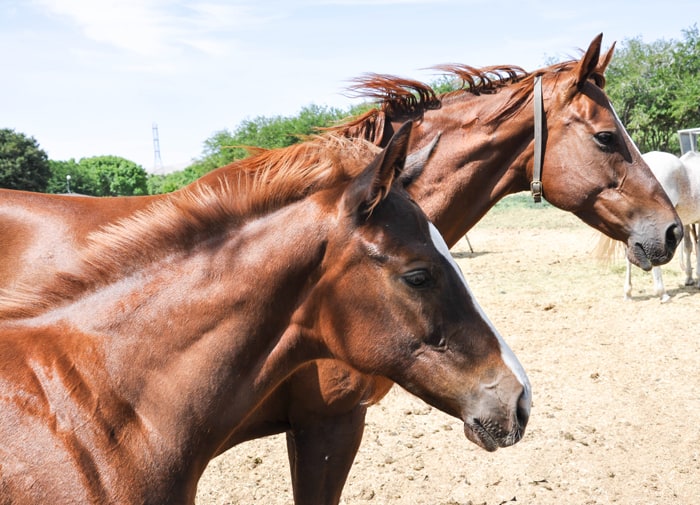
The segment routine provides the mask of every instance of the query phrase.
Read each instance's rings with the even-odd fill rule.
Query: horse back
[[[148,205],[155,197],[113,197],[103,198],[68,195],[56,195],[0,189],[0,287],[10,287],[23,283],[31,283],[56,270],[66,270],[70,268],[76,249],[82,246],[90,233],[109,223],[127,216]]]

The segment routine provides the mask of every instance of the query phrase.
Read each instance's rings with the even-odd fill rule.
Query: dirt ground
[[[698,333],[700,290],[684,287],[677,258],[662,269],[671,300],[663,305],[653,296],[651,276],[635,268],[633,301],[623,301],[624,262],[606,266],[590,256],[598,235],[572,216],[551,207],[532,209],[494,209],[468,235],[474,253],[464,239],[452,250],[482,307],[512,347],[528,373],[533,387],[533,407],[525,438],[515,446],[487,454],[464,438],[461,422],[430,407],[397,386],[379,404],[369,409],[364,439],[343,493],[343,505],[396,504],[408,505],[595,504],[653,505],[696,504],[700,498],[700,344]],[[197,505],[258,503],[270,505],[293,504],[283,435],[242,444],[212,462],[200,482]]]

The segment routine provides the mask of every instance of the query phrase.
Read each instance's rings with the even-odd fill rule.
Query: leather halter
[[[543,187],[541,179],[542,166],[543,140],[542,132],[543,126],[543,104],[541,76],[536,76],[534,82],[534,95],[533,99],[534,107],[534,149],[533,178],[530,187],[533,198],[536,203],[541,202]]]

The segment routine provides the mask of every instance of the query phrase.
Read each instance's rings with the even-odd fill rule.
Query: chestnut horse
[[[412,152],[429,146],[439,138],[415,188],[410,191],[451,247],[498,201],[508,194],[532,189],[556,207],[573,213],[589,225],[613,239],[627,243],[631,263],[646,270],[669,261],[682,236],[682,225],[671,203],[618,118],[604,90],[604,72],[612,58],[614,47],[601,56],[602,34],[594,39],[581,60],[559,63],[528,74],[517,66],[494,66],[479,70],[467,66],[445,65],[436,68],[452,73],[464,82],[464,89],[438,96],[430,87],[418,82],[384,75],[370,74],[358,80],[353,88],[357,93],[381,99],[382,107],[337,128],[339,132],[352,136],[360,136],[381,145],[404,120],[416,121],[412,139]]]
[[[501,197],[528,189],[535,173],[535,130],[539,130],[542,193],[549,202],[580,217],[585,222],[613,238],[627,243],[631,261],[644,268],[668,262],[683,232],[675,210],[620,123],[604,91],[604,73],[613,53],[612,48],[601,56],[602,36],[597,36],[580,60],[552,65],[529,74],[517,67],[497,66],[479,70],[464,66],[441,67],[462,78],[466,89],[439,96],[426,84],[388,76],[373,75],[361,80],[355,90],[380,99],[382,107],[336,128],[337,132],[350,137],[363,137],[382,147],[403,120],[415,120],[408,150],[419,160],[428,156],[421,169],[403,175],[415,181],[408,189],[452,247]],[[383,396],[392,385],[385,378],[369,377],[326,359],[309,365],[296,372],[231,435],[230,444],[286,431],[296,504],[337,504],[362,436],[367,405]],[[0,191],[0,286],[31,282],[57,267],[70,268],[75,252],[92,230],[158,202],[163,196],[98,199]],[[191,188],[217,186],[238,163],[213,171],[192,184]],[[542,84],[541,119],[534,113],[536,79]]]
[[[194,503],[197,479],[232,431],[295,369],[316,359],[334,358],[368,374],[385,376],[445,412],[462,419],[466,437],[489,450],[512,445],[521,439],[530,412],[530,388],[522,367],[476,303],[439,233],[396,181],[402,168],[411,129],[408,122],[381,153],[366,141],[323,139],[260,156],[248,163],[264,162],[267,168],[233,176],[220,187],[181,192],[91,235],[71,270],[50,275],[43,286],[8,291],[0,302],[2,362],[0,368],[0,502],[15,504],[131,503],[136,504]]]

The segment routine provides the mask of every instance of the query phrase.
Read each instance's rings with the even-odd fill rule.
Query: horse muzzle
[[[628,251],[627,256],[630,262],[646,271],[650,270],[653,266],[659,266],[668,263],[673,256],[676,248],[683,238],[683,227],[679,220],[666,228],[663,240],[654,239],[645,234],[634,234],[630,236],[628,244]]]
[[[531,404],[531,398],[529,392],[523,388],[513,404],[503,404],[499,392],[494,390],[480,402],[479,410],[483,414],[475,416],[465,417],[464,426],[465,437],[480,447],[490,452],[495,451],[499,448],[506,447],[513,445],[522,439],[529,419]]]

